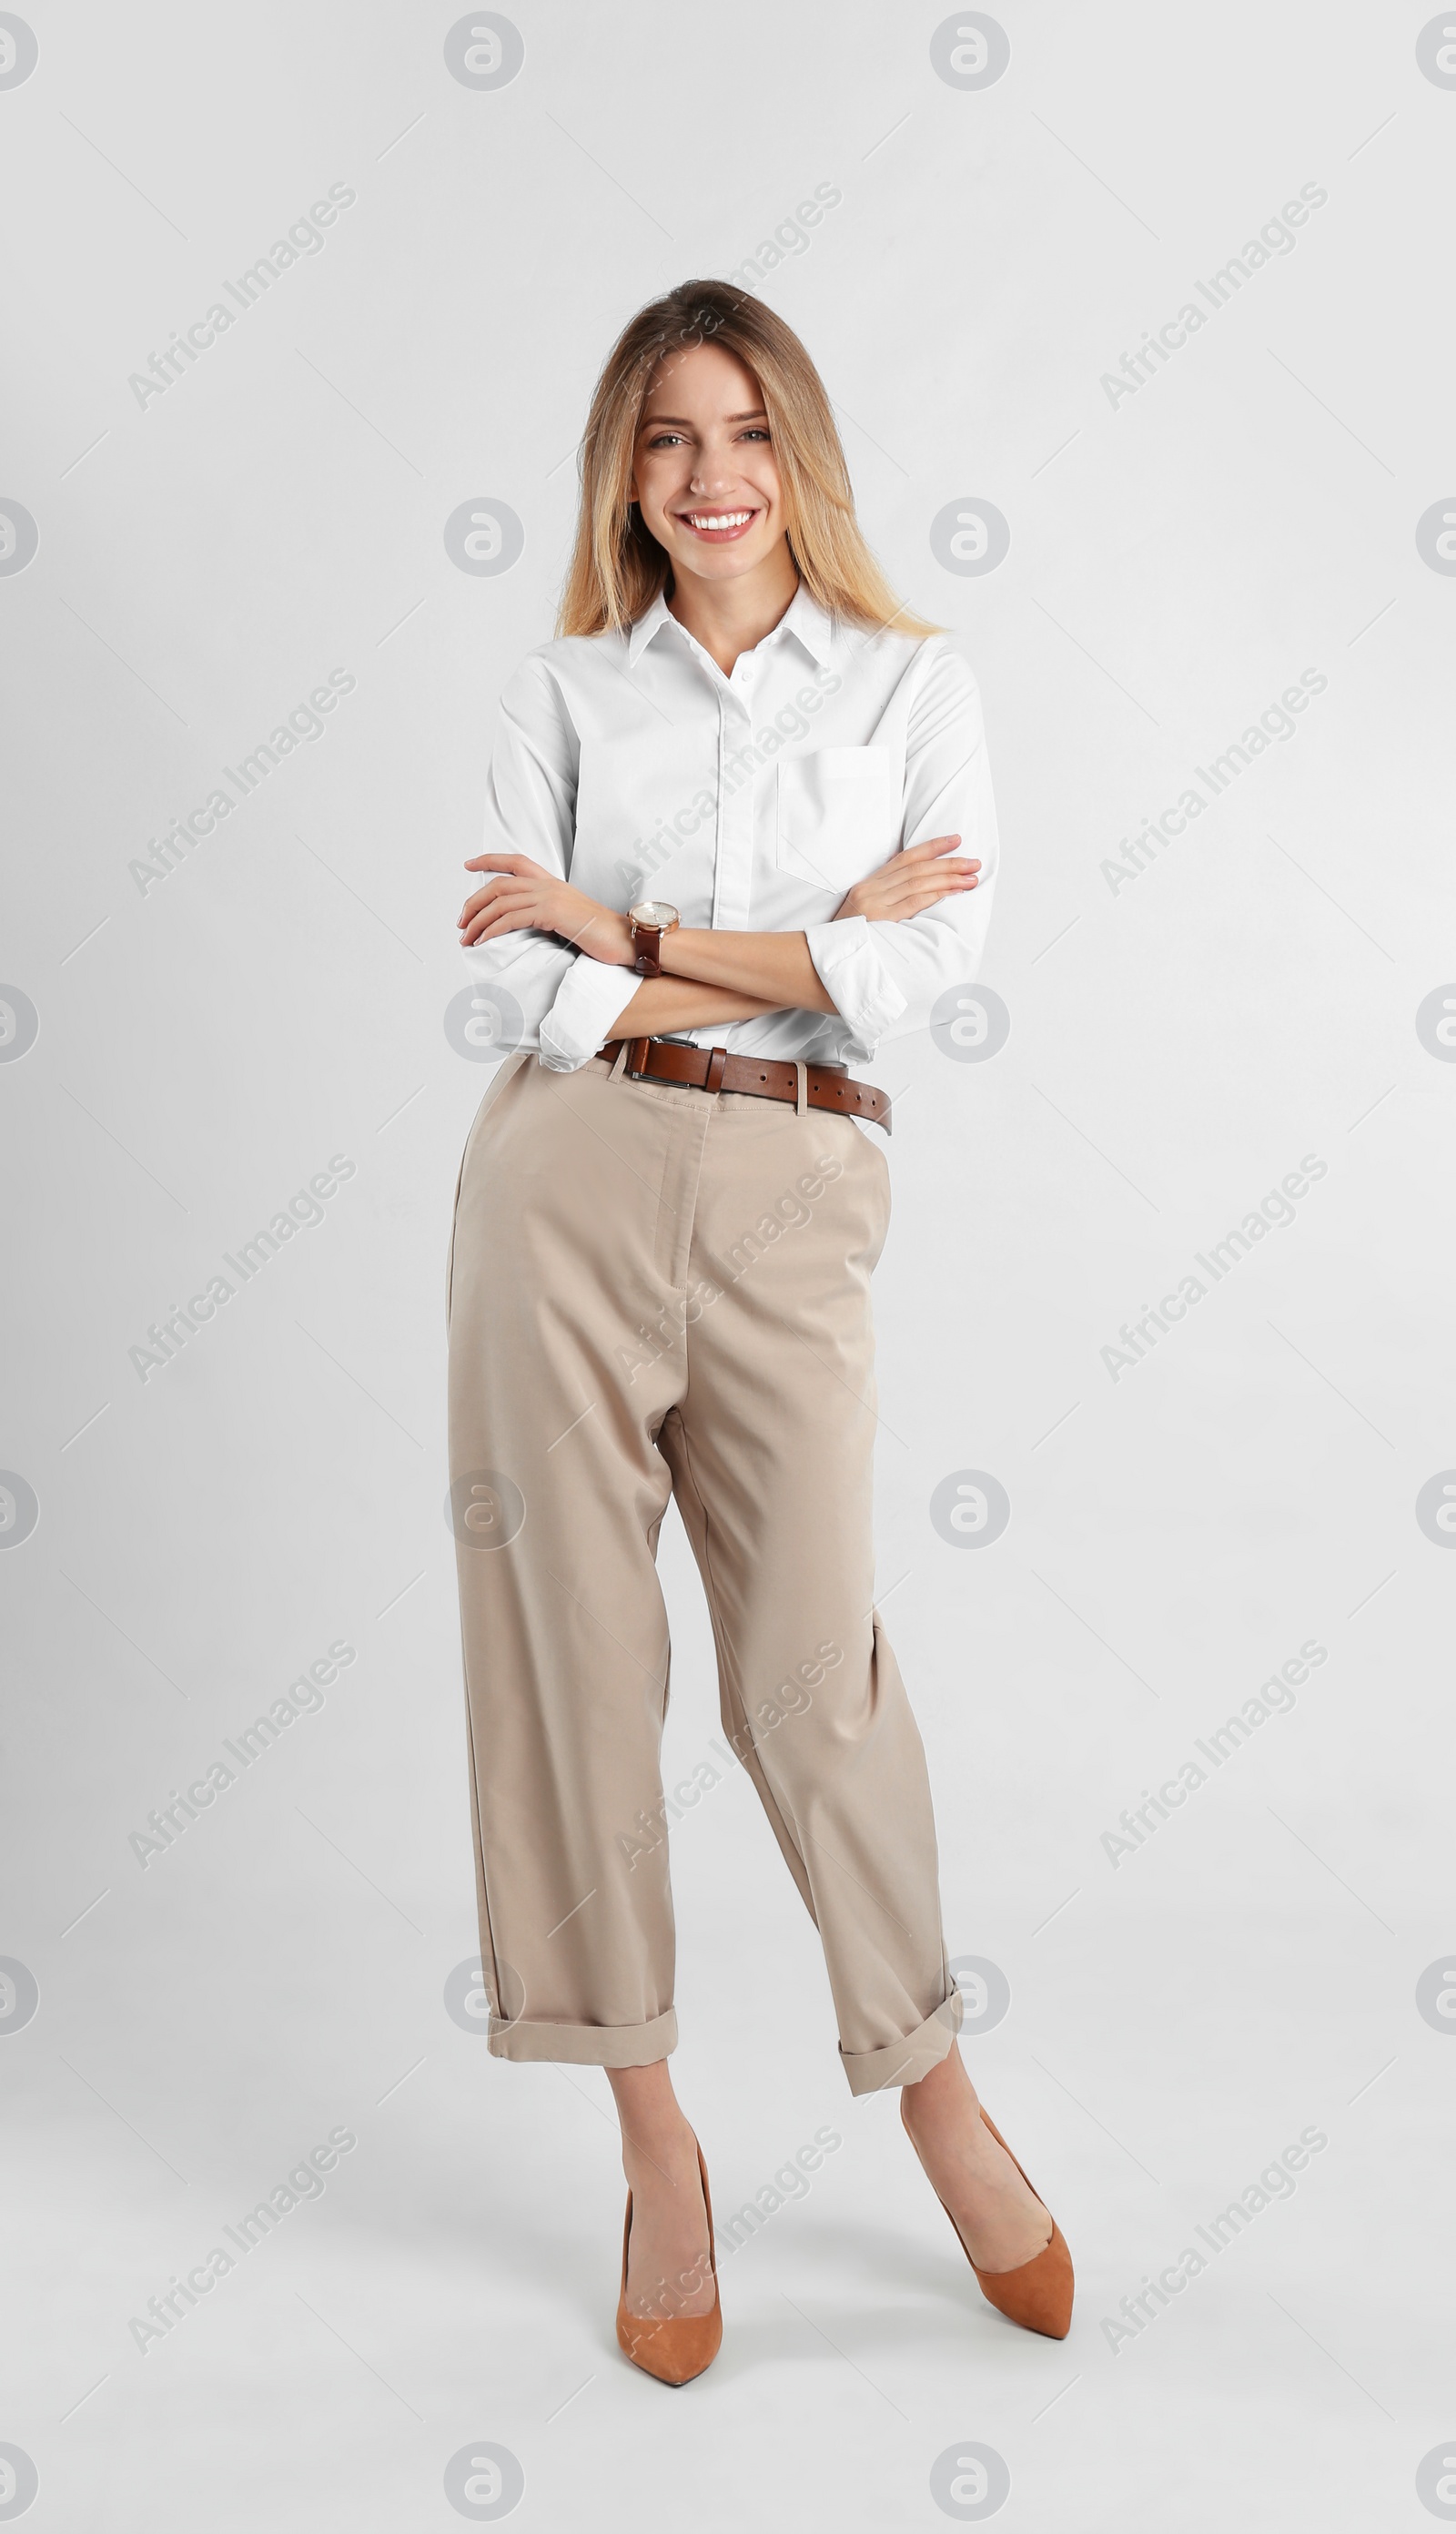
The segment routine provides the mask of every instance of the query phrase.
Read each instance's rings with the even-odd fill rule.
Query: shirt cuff
[[[867,918],[859,917],[828,922],[806,930],[807,943],[813,966],[850,1031],[853,1042],[852,1053],[868,1061],[880,1039],[907,1007],[905,997],[887,972],[876,946]]]
[[[540,1060],[549,1070],[576,1070],[598,1053],[614,1022],[635,995],[638,982],[631,970],[579,954],[574,958],[539,1028]]]

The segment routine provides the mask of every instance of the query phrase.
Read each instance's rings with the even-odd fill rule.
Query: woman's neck
[[[733,580],[715,581],[690,574],[677,574],[665,601],[671,612],[728,677],[742,652],[754,649],[781,620],[799,588],[799,576],[785,539],[755,571]]]

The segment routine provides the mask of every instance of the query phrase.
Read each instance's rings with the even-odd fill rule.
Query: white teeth
[[[751,510],[731,513],[717,514],[691,513],[687,515],[690,524],[699,529],[717,530],[744,525],[754,514]]]

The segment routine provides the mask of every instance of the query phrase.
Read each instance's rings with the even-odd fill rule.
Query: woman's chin
[[[668,550],[675,572],[714,584],[740,577],[758,570],[783,543],[783,538],[754,534],[739,541],[717,545],[691,536],[682,542],[676,540]]]

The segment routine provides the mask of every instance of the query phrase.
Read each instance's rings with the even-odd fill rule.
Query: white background
[[[1417,1037],[1417,1007],[1451,977],[1451,577],[1418,552],[1416,521],[1453,493],[1448,294],[1456,94],[1418,67],[1422,8],[1005,6],[1006,73],[966,90],[932,66],[938,10],[519,6],[524,68],[493,91],[448,73],[449,7],[100,8],[31,9],[39,62],[0,97],[12,385],[0,491],[38,522],[38,553],[0,584],[12,881],[2,975],[39,1013],[35,1045],[5,1067],[11,1381],[0,1456],[36,1493],[39,1523],[0,1563],[10,1645],[3,1952],[38,1983],[39,2008],[0,2043],[12,2133],[2,2440],[33,2458],[38,2528],[449,2528],[446,2463],[483,2439],[519,2458],[521,2526],[939,2526],[931,2467],[969,2439],[1005,2458],[1007,2528],[1423,2526],[1417,2466],[1456,2426],[1448,2366],[1455,2029],[1417,2012],[1416,1981],[1450,1943],[1450,1606],[1456,1559],[1415,1520],[1417,1490],[1452,1463],[1450,1065]],[[841,2136],[810,2192],[722,2263],[726,2342],[707,2378],[675,2395],[629,2368],[613,2341],[622,2190],[606,2082],[594,2071],[503,2065],[445,2013],[446,1978],[476,1951],[453,1547],[444,1517],[444,1263],[457,1158],[488,1073],[448,1043],[457,916],[500,686],[550,626],[573,520],[576,444],[597,364],[631,310],[667,283],[735,269],[822,182],[843,199],[764,282],[834,396],[866,530],[905,598],[959,632],[983,684],[1005,864],[985,974],[1012,1020],[994,1059],[959,1063],[927,1035],[887,1047],[896,1220],[880,1277],[881,1595],[933,1759],[949,1950],[997,1962],[1013,2004],[969,2063],[1073,2248],[1080,2302],[1066,2344],[1015,2334],[983,2302],[885,2101],[848,2098],[817,1942],[741,1775],[673,1833],[680,1937],[678,2082],[727,2216],[823,2126]],[[128,2324],[335,2125],[358,2137],[328,2185],[143,2356]],[[1116,1869],[1102,1836],[1309,1637],[1329,1650],[1296,1702]],[[145,1868],[129,1838],[336,1638],[359,1658],[278,1746]],[[335,668],[356,688],[222,828],[143,896],[128,866]],[[176,1358],[140,1380],[128,1352],[338,1152],[355,1176]],[[145,410],[127,381],[335,183],[358,195],[309,256]],[[1307,2126],[1328,2147],[1155,2323],[1112,2348],[1102,2323]],[[1307,669],[1328,685],[1187,833],[1116,893],[1101,865]],[[1310,1153],[1326,1175],[1180,1324],[1115,1382],[1101,1351]],[[1200,332],[1116,406],[1100,380],[1308,183],[1329,199]],[[678,1635],[668,1774],[685,1774],[718,1728],[706,1627],[677,1529],[662,1549]],[[932,1528],[932,1490],[961,1469],[997,1475],[1013,1506],[1004,1537],[970,1552]],[[470,577],[445,552],[445,519],[470,499],[509,503],[526,530],[514,570]],[[1010,554],[986,576],[952,574],[930,550],[936,513],[981,498],[1010,520]]]

